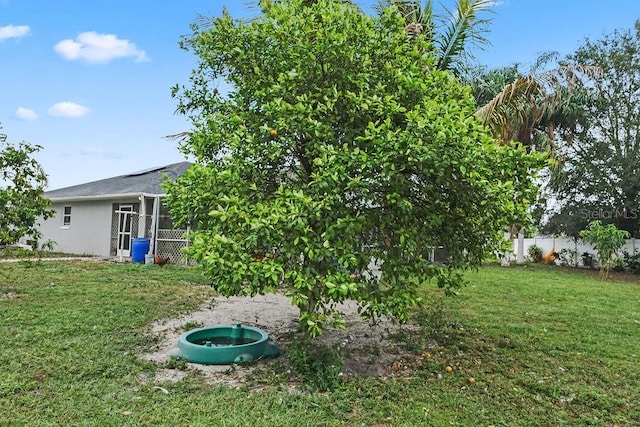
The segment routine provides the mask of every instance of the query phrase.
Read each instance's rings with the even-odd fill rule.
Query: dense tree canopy
[[[47,177],[39,163],[31,156],[42,148],[23,142],[16,144],[6,143],[6,135],[0,135],[0,143],[3,147],[0,151],[0,245],[7,245],[16,243],[21,237],[28,236],[35,239],[39,237],[37,222],[39,218],[47,218],[52,215],[52,211],[48,209],[49,203],[42,195],[47,182]]]
[[[640,21],[634,29],[614,32],[598,40],[588,40],[567,60],[571,62],[599,67],[603,71],[601,76],[580,87],[579,92],[570,106],[560,112],[558,153],[563,162],[563,166],[558,175],[552,177],[550,198],[552,213],[545,224],[545,230],[576,235],[593,220],[600,220],[604,223],[612,223],[638,237],[640,224]]]
[[[225,295],[266,293],[280,288],[300,309],[301,326],[316,336],[328,322],[341,323],[334,304],[350,298],[359,302],[365,316],[392,314],[402,319],[417,299],[419,286],[429,279],[450,290],[460,284],[459,270],[478,264],[502,244],[502,232],[510,223],[525,221],[528,203],[536,195],[532,180],[540,159],[515,146],[500,146],[476,117],[472,93],[447,71],[439,70],[427,39],[408,40],[402,18],[395,9],[387,9],[378,19],[361,14],[355,7],[328,0],[287,0],[261,3],[262,16],[250,22],[238,21],[227,14],[193,28],[193,34],[182,43],[200,59],[189,87],[175,88],[179,111],[190,116],[194,128],[181,147],[197,159],[197,164],[167,189],[170,212],[179,223],[194,225],[189,253],[203,266],[218,291]],[[449,257],[446,266],[427,261],[433,246],[444,246]],[[219,89],[230,83],[229,93]]]

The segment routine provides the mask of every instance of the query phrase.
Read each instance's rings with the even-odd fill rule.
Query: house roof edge
[[[126,198],[137,197],[148,197],[146,198],[165,197],[167,194],[153,194],[141,192],[135,192],[133,193],[120,193],[99,195],[85,196],[50,197],[48,198],[52,203],[60,202],[83,201],[88,201],[109,200]]]

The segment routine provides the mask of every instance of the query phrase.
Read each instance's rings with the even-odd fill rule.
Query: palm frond
[[[431,39],[433,35],[435,27],[433,9],[433,0],[425,0],[423,7],[419,0],[379,0],[374,9],[380,15],[386,8],[391,6],[395,7],[406,23],[405,29],[408,37],[412,39],[421,35],[424,35]]]
[[[538,55],[535,61],[531,66],[529,70],[529,74],[535,74],[545,70],[548,66],[550,64],[556,63],[558,59],[559,53],[556,51],[546,51],[539,54]]]
[[[446,14],[442,21],[444,30],[440,37],[435,40],[436,45],[439,52],[439,60],[438,67],[441,69],[451,69],[453,64],[461,58],[472,56],[469,49],[473,46],[481,48],[489,44],[488,40],[484,36],[488,31],[488,25],[491,19],[481,18],[482,12],[492,12],[491,7],[496,3],[491,0],[458,0],[455,10],[444,7]]]
[[[187,131],[183,131],[176,134],[166,135],[164,138],[181,144],[189,139],[191,135],[191,132]]]
[[[511,83],[504,86],[500,92],[490,101],[478,109],[476,113],[493,131],[496,137],[501,138],[503,143],[507,143],[516,134],[530,134],[533,130],[544,118],[552,115],[560,108],[569,103],[574,90],[577,84],[586,78],[596,77],[602,71],[597,67],[571,64],[541,73],[519,77]]]

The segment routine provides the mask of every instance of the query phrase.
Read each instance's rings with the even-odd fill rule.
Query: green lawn
[[[405,377],[388,379],[351,377],[332,392],[293,393],[276,382],[258,392],[208,384],[196,373],[179,382],[159,384],[170,393],[162,393],[143,377],[153,377],[156,366],[136,356],[153,345],[150,323],[195,309],[213,293],[195,268],[45,261],[0,264],[0,425],[129,425],[312,426],[349,425],[380,426],[443,425],[479,426],[640,425],[640,363],[640,285],[616,276],[606,284],[589,272],[547,267],[488,267],[467,275],[470,283],[458,296],[446,299],[438,322],[445,327],[431,358],[415,364],[415,371]],[[437,290],[425,289],[426,298],[440,298]],[[421,359],[420,339],[415,338],[416,359]],[[443,370],[448,364],[455,368],[449,375]],[[468,384],[468,377],[475,377],[475,384]]]

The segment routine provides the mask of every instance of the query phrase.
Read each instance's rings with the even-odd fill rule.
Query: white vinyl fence
[[[582,254],[586,252],[592,255],[595,260],[597,257],[597,250],[591,245],[579,239],[546,237],[535,237],[533,238],[525,238],[523,252],[524,258],[528,261],[528,251],[530,247],[535,245],[541,249],[544,257],[552,252],[564,255],[561,260],[556,260],[556,264],[562,261],[574,266],[583,266]],[[633,254],[640,251],[640,239],[627,239],[624,246],[619,253],[621,257],[624,251]],[[518,254],[518,238],[512,240],[514,256]]]

